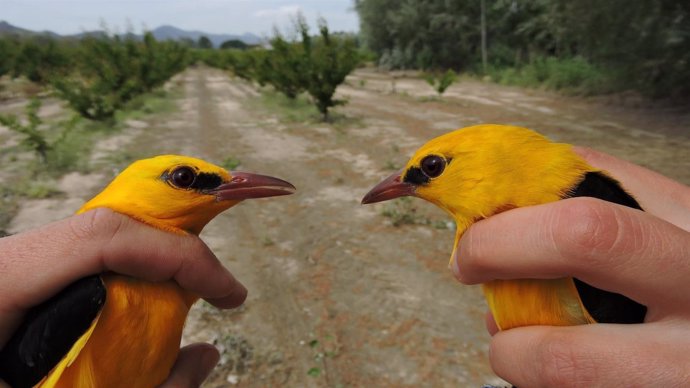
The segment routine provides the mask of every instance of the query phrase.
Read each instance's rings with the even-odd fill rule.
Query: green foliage
[[[434,88],[440,96],[456,81],[457,77],[456,73],[450,69],[445,72],[439,75],[438,73],[426,73],[424,77],[428,84]]]
[[[311,367],[307,372],[308,375],[312,377],[317,377],[321,375],[321,369],[317,367]]]
[[[46,198],[55,197],[61,194],[59,190],[52,185],[46,182],[42,181],[28,180],[24,180],[19,184],[15,186],[16,194],[20,195],[20,196],[32,199],[41,199]]]
[[[282,121],[292,123],[302,123],[314,120],[319,114],[312,103],[305,95],[301,95],[294,99],[290,99],[282,94],[272,90],[266,90],[261,95],[261,99],[256,101],[272,112],[278,113]]]
[[[244,42],[240,40],[234,39],[231,40],[223,41],[220,47],[222,49],[234,49],[245,50],[249,48],[250,46]]]
[[[315,40],[309,35],[307,23],[301,18],[298,21],[298,26],[302,39],[302,45],[306,61],[306,90],[313,99],[316,106],[325,121],[329,120],[329,109],[337,105],[345,104],[344,100],[337,100],[333,98],[337,87],[344,82],[346,77],[358,66],[359,60],[357,49],[353,40],[346,37],[331,36],[325,20],[321,19],[319,23],[320,38]]]
[[[58,130],[50,136],[39,128],[45,124],[37,114],[42,104],[39,99],[34,98],[27,105],[25,109],[25,118],[21,119],[14,115],[0,115],[0,123],[15,132],[24,135],[21,144],[34,152],[43,166],[59,169],[67,165],[71,165],[72,160],[70,156],[63,152],[63,146],[70,135],[76,124],[76,118],[70,120],[65,122],[58,123]]]
[[[290,99],[294,99],[307,88],[307,84],[308,64],[304,49],[302,46],[288,42],[278,31],[274,31],[274,37],[269,41],[272,47],[271,51],[259,59],[256,70],[257,80],[261,85],[269,84]]]
[[[548,58],[535,58],[531,63],[515,68],[505,68],[495,67],[489,69],[488,74],[493,80],[502,84],[532,87],[544,86],[549,89],[558,90],[576,94],[599,94],[613,91],[616,87],[613,81],[614,77],[601,68],[593,65],[581,57],[559,59],[552,57]]]
[[[632,2],[625,0],[596,1],[548,0],[495,0],[487,3],[486,11],[489,65],[492,69],[492,78],[499,72],[510,73],[513,67],[515,74],[500,77],[546,79],[549,88],[570,89],[588,89],[583,92],[597,93],[634,88],[653,96],[690,96],[690,2],[673,0],[643,0]],[[355,0],[355,7],[360,17],[362,39],[366,46],[377,54],[379,65],[391,68],[405,68],[473,70],[481,73],[480,27],[481,8],[479,1],[445,0],[413,1],[375,0]],[[553,70],[564,71],[563,75],[551,74]],[[606,77],[583,80],[591,75]]]
[[[19,43],[12,39],[0,39],[0,77],[11,72],[13,70],[15,57],[17,55],[18,47]]]
[[[228,170],[232,170],[236,169],[240,164],[241,166],[241,160],[237,158],[230,156],[229,155],[221,164],[221,166]]]
[[[11,130],[23,135],[22,144],[35,152],[42,163],[46,163],[48,151],[52,148],[45,137],[38,129],[42,122],[38,114],[41,104],[40,99],[32,99],[27,105],[25,109],[25,124],[15,115],[0,115],[0,123]]]
[[[188,63],[187,49],[181,45],[173,42],[157,42],[151,33],[146,33],[142,42],[129,37],[111,36],[87,37],[82,41],[76,54],[76,66],[71,75],[52,81],[58,96],[67,101],[71,107],[83,117],[94,120],[108,120],[129,101],[138,95],[150,91],[154,88],[161,85],[174,74],[184,69]]]
[[[412,202],[411,198],[407,197],[403,197],[386,204],[382,212],[383,216],[391,219],[393,226],[399,226],[407,224],[415,224],[422,223],[420,216],[415,212],[417,211],[416,207]]]
[[[197,43],[197,47],[203,49],[212,49],[213,45],[211,41],[208,37],[204,36],[200,36]]]
[[[294,22],[296,33],[301,39],[300,41],[288,40],[277,29],[270,41],[271,49],[233,50],[221,50],[221,54],[203,52],[200,57],[209,65],[221,68],[231,68],[237,76],[257,82],[262,86],[270,85],[291,100],[297,100],[301,93],[306,92],[310,95],[316,107],[324,120],[329,120],[329,109],[346,102],[334,98],[336,88],[345,81],[346,76],[354,70],[360,62],[359,52],[354,38],[350,36],[331,34],[324,20],[319,21],[320,36],[312,37],[309,33],[309,28],[301,14]]]
[[[33,82],[41,84],[46,84],[53,78],[66,72],[71,64],[70,58],[71,54],[68,45],[64,43],[59,43],[55,40],[48,37],[41,36],[39,37],[27,38],[18,42],[13,44],[11,40],[6,40],[6,46],[11,47],[15,50],[14,55],[9,54],[12,59],[12,77],[24,76]]]

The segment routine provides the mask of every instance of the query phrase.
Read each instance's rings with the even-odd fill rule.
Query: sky
[[[352,32],[358,30],[358,18],[353,9],[354,0],[0,0],[0,19],[22,28],[39,31],[48,30],[61,34],[70,34],[99,29],[103,21],[112,29],[126,30],[129,24],[136,31],[155,28],[162,25],[171,25],[187,30],[197,30],[210,33],[240,34],[250,32],[260,36],[270,36],[274,26],[289,27],[290,16],[300,11],[304,14],[311,26],[315,26],[318,17],[324,17],[332,31],[347,31]]]

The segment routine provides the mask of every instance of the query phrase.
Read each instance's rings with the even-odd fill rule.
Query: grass
[[[250,107],[262,109],[276,114],[281,122],[288,124],[328,124],[338,131],[344,133],[348,128],[355,127],[361,127],[365,124],[361,118],[351,117],[337,111],[337,107],[329,110],[329,119],[326,123],[322,120],[322,116],[318,111],[307,94],[303,93],[294,99],[290,99],[280,93],[269,87],[261,88],[259,98],[250,100],[249,99]]]
[[[261,92],[259,100],[261,106],[279,115],[283,121],[290,123],[300,123],[318,121],[320,118],[320,114],[305,93],[294,99],[290,99],[275,90],[268,88],[263,88]]]
[[[390,219],[393,226],[397,227],[405,225],[425,225],[430,226],[436,229],[450,229],[452,222],[444,220],[433,220],[421,215],[417,212],[417,208],[412,197],[402,197],[386,203],[380,215]]]
[[[115,115],[115,122],[119,124],[126,122],[128,120],[139,120],[155,113],[168,113],[174,111],[176,107],[175,102],[175,98],[178,93],[181,93],[181,89],[176,89],[175,91],[169,92],[162,88],[158,88],[149,93],[138,95],[126,104],[123,110],[117,111]]]
[[[569,94],[578,94],[589,95],[610,93],[616,91],[616,87],[613,76],[605,70],[590,63],[583,58],[577,57],[564,59],[551,57],[547,58],[537,58],[522,67],[493,67],[488,70],[488,75],[491,80],[500,84],[527,87],[543,87],[547,89],[556,90]]]
[[[161,89],[148,94],[142,95],[131,101],[123,111],[118,113],[113,121],[104,123],[86,120],[78,117],[73,119],[69,110],[58,119],[44,122],[42,118],[37,130],[51,144],[51,148],[47,153],[46,161],[42,162],[39,157],[30,157],[26,146],[0,147],[0,164],[6,177],[6,181],[13,183],[0,189],[0,233],[5,229],[17,212],[21,199],[37,199],[57,196],[61,193],[49,182],[53,182],[61,176],[72,171],[88,172],[91,168],[90,163],[91,150],[97,141],[114,133],[125,127],[128,120],[145,118],[154,113],[168,112],[174,110],[174,102],[167,93]],[[123,167],[135,158],[126,150],[112,153],[112,165]],[[12,136],[22,136],[20,133]]]
[[[308,342],[308,346],[312,350],[314,362],[320,365],[311,368],[307,371],[307,375],[314,377],[318,377],[327,372],[324,370],[325,364],[325,359],[337,357],[340,346],[334,336],[326,334],[321,341],[315,338]]]
[[[382,212],[383,216],[391,219],[393,226],[399,226],[407,224],[416,224],[423,223],[423,218],[418,215],[416,206],[412,203],[412,198],[406,197],[402,197],[386,204]]]
[[[233,170],[237,168],[237,167],[241,165],[241,160],[232,156],[229,156],[220,164],[222,168],[223,167],[228,170]]]
[[[24,181],[20,184],[13,187],[14,192],[20,196],[31,199],[40,199],[56,197],[63,193],[55,187],[55,185],[48,182],[31,180],[33,181]]]

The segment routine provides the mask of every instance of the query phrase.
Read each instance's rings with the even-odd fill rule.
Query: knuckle
[[[537,358],[540,366],[539,371],[541,378],[542,386],[549,387],[577,388],[594,386],[598,380],[597,364],[594,358],[582,351],[582,343],[574,337],[559,330],[552,334],[545,336],[543,340],[537,347]]]
[[[75,217],[70,218],[69,224],[71,233],[76,240],[92,240],[101,236],[104,232],[109,235],[115,232],[107,233],[118,229],[121,222],[112,211],[104,208],[98,208],[91,211],[86,212]]]
[[[477,270],[481,271],[483,254],[482,253],[482,245],[480,236],[476,233],[475,233],[473,228],[469,228],[464,234],[462,239],[456,249],[457,251],[451,259],[457,261],[459,271],[455,275],[459,281],[465,284],[471,283],[473,275]]]
[[[608,258],[607,254],[611,252],[619,239],[620,227],[615,209],[599,200],[591,198],[579,198],[575,200],[568,201],[568,205],[561,207],[556,227],[552,229],[552,240],[561,256],[567,258],[575,256],[579,259],[584,259],[594,262]]]

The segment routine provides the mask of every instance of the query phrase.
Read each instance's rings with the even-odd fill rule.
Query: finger
[[[497,375],[519,387],[633,387],[653,387],[676,386],[687,379],[688,370],[683,370],[690,360],[686,350],[690,343],[687,336],[687,329],[666,322],[640,325],[608,325],[602,324],[565,327],[552,327],[534,326],[501,331],[493,337],[490,347],[490,362]]]
[[[228,308],[238,306],[245,300],[247,291],[218,260],[209,249],[197,236],[172,234],[158,230],[106,209],[97,209],[23,233],[0,239],[0,247],[4,256],[0,263],[0,295],[7,296],[0,299],[0,314],[4,315],[0,327],[0,344],[7,329],[13,326],[24,310],[53,295],[76,279],[92,274],[111,271],[151,281],[174,279],[184,288],[208,299],[219,307]]]
[[[495,279],[576,277],[598,288],[623,294],[645,305],[662,303],[677,308],[687,305],[690,296],[684,291],[690,271],[690,234],[647,213],[590,198],[575,198],[544,205],[510,210],[476,223],[466,231],[460,241],[456,276],[463,283],[481,283]]]
[[[492,314],[489,310],[486,314],[485,319],[485,325],[487,330],[491,336],[494,336],[499,330],[498,326]]]
[[[605,170],[622,183],[625,188],[634,196],[645,210],[686,230],[690,231],[690,187],[684,185],[653,171],[607,154],[583,147],[574,147],[575,151],[588,161],[593,166]]]
[[[200,386],[209,375],[218,362],[220,357],[218,352],[215,347],[209,344],[201,343],[197,343],[182,348],[167,380],[158,387],[163,388],[195,388]]]

